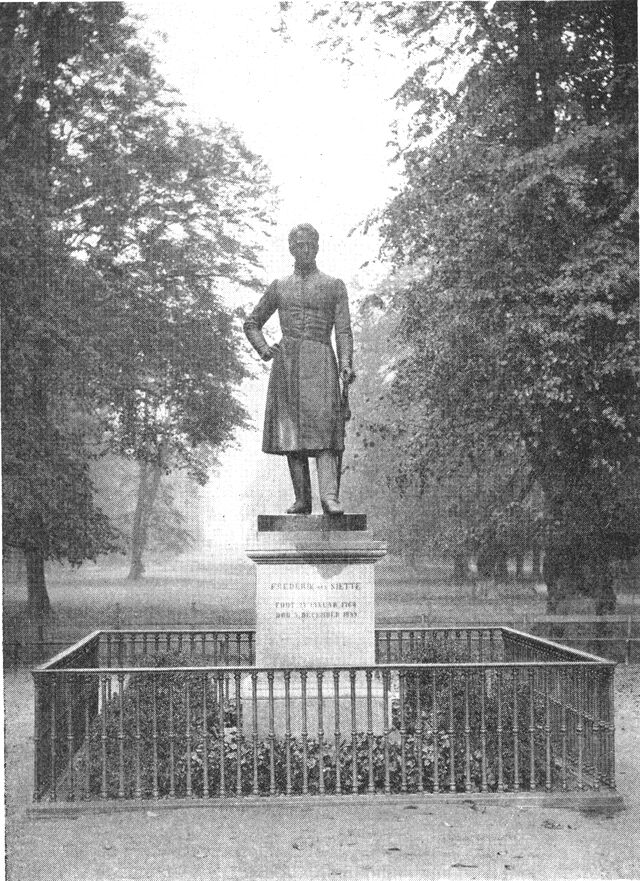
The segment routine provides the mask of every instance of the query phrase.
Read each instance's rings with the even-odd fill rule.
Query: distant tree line
[[[600,613],[615,609],[612,567],[640,550],[640,349],[638,342],[637,8],[635,2],[398,2],[375,0],[327,4],[314,12],[327,47],[348,54],[365,34],[400,40],[415,68],[397,94],[409,131],[396,138],[404,182],[379,217],[385,254],[395,271],[370,302],[361,337],[360,358],[366,346],[386,354],[360,403],[358,437],[370,458],[380,444],[378,482],[371,480],[370,464],[359,455],[361,479],[370,492],[395,501],[388,521],[409,547],[435,540],[453,560],[470,548],[484,557],[485,572],[491,572],[491,554],[512,542],[519,516],[537,524],[533,536],[544,545],[549,610],[565,597],[580,594],[593,598]],[[410,514],[397,521],[396,510]]]
[[[246,373],[238,354],[237,321],[221,297],[226,284],[257,287],[259,241],[268,223],[270,184],[265,166],[226,125],[208,128],[187,121],[179,99],[157,72],[152,51],[142,42],[122,3],[0,3],[0,282],[2,289],[3,542],[25,553],[30,611],[35,614],[48,610],[44,563],[51,558],[77,564],[103,553],[130,548],[132,578],[143,573],[143,556],[164,476],[178,468],[200,483],[246,416],[234,393]],[[96,479],[123,476],[114,458],[135,465],[137,489],[129,537],[124,535],[97,502]]]

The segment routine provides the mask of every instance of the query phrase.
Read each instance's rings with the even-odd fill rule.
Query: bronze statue
[[[353,347],[347,292],[344,283],[319,271],[315,261],[319,244],[319,234],[310,224],[301,224],[289,233],[289,249],[295,261],[293,274],[283,279],[273,281],[243,326],[247,337],[263,360],[273,360],[267,395],[262,448],[265,453],[287,455],[295,496],[295,503],[286,512],[290,514],[309,514],[313,510],[308,456],[316,457],[319,490],[323,511],[334,515],[344,513],[339,501],[339,469],[343,450],[346,413],[346,390],[355,377],[352,367]],[[278,344],[269,347],[262,332],[263,324],[278,310],[282,337]],[[331,332],[335,329],[337,360],[331,342]],[[345,394],[340,393],[340,380]]]

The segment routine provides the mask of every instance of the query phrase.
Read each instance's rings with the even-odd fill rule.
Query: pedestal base
[[[367,531],[365,515],[322,516],[260,516],[255,544],[246,553],[257,565],[256,616],[256,666],[280,668],[297,667],[370,666],[375,663],[374,633],[375,623],[374,594],[374,563],[387,553],[384,543],[373,540]]]
[[[272,729],[277,736],[306,734],[311,739],[317,739],[319,730],[326,737],[334,737],[338,726],[342,736],[350,737],[352,732],[382,734],[385,722],[385,708],[390,720],[393,689],[385,696],[381,672],[372,671],[370,685],[365,670],[358,671],[352,683],[349,669],[375,666],[374,563],[386,554],[386,545],[368,534],[365,514],[349,514],[334,516],[260,515],[255,543],[246,553],[257,565],[255,667],[264,669],[257,675],[255,696],[251,673],[242,682],[242,726],[245,737],[257,728],[259,737],[267,737]],[[310,669],[302,679],[299,668],[331,668],[341,668],[337,697],[333,670],[324,670],[320,694],[317,670]],[[283,670],[291,670],[287,680]]]

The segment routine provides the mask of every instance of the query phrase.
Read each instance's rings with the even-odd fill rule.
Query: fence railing
[[[378,629],[376,636],[378,662],[375,666],[275,669],[254,667],[253,631],[97,631],[35,671],[34,800],[48,803],[90,800],[197,799],[232,796],[489,792],[613,791],[615,787],[613,663],[505,628],[449,628]]]
[[[623,661],[627,664],[640,662],[640,617],[636,614],[619,615],[538,615],[522,624],[525,629],[531,629],[534,634],[544,637],[557,638],[558,633],[564,644],[593,647],[598,653],[607,652],[613,659]]]
[[[539,637],[557,639],[571,646],[592,648],[597,654],[606,653],[613,659],[623,661],[627,664],[640,662],[640,618],[636,615],[614,615],[604,616],[582,615],[561,616],[557,615],[540,615],[509,623],[516,629],[530,631]],[[62,627],[55,623],[48,626],[24,627],[6,626],[3,643],[4,661],[7,667],[39,663],[63,649],[68,648],[85,632],[78,628]],[[383,645],[387,632],[396,633],[401,625],[406,634],[419,633],[427,627],[433,630],[437,627],[424,616],[417,616],[413,619],[396,622],[388,628],[380,627],[377,631],[379,644]],[[153,624],[154,628],[181,630],[185,632],[200,631],[205,626],[201,620],[186,620],[165,625]],[[488,633],[498,630],[509,622],[483,622],[481,626]],[[119,619],[110,629],[130,633],[132,628]],[[141,628],[136,624],[136,631]]]

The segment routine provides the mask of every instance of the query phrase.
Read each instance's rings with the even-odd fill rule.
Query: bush
[[[221,794],[221,751],[224,761],[224,793],[236,794],[239,763],[242,794],[252,793],[255,777],[259,794],[269,794],[272,784],[278,794],[287,792],[287,767],[291,793],[302,793],[305,776],[309,793],[319,793],[321,765],[325,792],[336,791],[336,767],[339,762],[342,791],[353,791],[353,745],[350,730],[337,748],[332,734],[320,744],[316,738],[280,737],[258,739],[256,743],[240,730],[235,701],[223,701],[221,726],[218,682],[209,675],[178,671],[156,675],[155,697],[157,737],[154,741],[154,685],[150,674],[131,674],[122,693],[113,695],[92,725],[88,752],[90,793],[135,797],[138,781],[138,760],[141,794],[146,797],[154,795],[154,767],[158,796],[204,795],[205,764],[210,795]],[[399,700],[393,702],[389,736],[358,734],[355,739],[356,791],[367,792],[371,781],[376,792],[384,791],[386,778],[390,792],[403,792],[403,753],[406,791],[417,792],[422,768],[422,788],[433,791],[437,774],[439,789],[457,791],[497,790],[499,782],[498,767],[501,753],[505,788],[513,788],[515,777],[513,740],[514,718],[519,732],[519,783],[524,788],[530,787],[531,734],[534,742],[534,780],[537,787],[545,782],[544,706],[541,698],[524,683],[512,680],[510,675],[501,688],[502,751],[498,739],[498,691],[495,671],[485,672],[484,729],[484,764],[480,673],[451,670],[410,672],[406,677],[403,734]],[[458,659],[455,650],[430,647],[415,661],[452,663]],[[154,666],[184,666],[184,657],[163,655],[153,659]],[[435,684],[436,711],[434,727],[433,697]],[[514,713],[514,691],[518,709]]]

